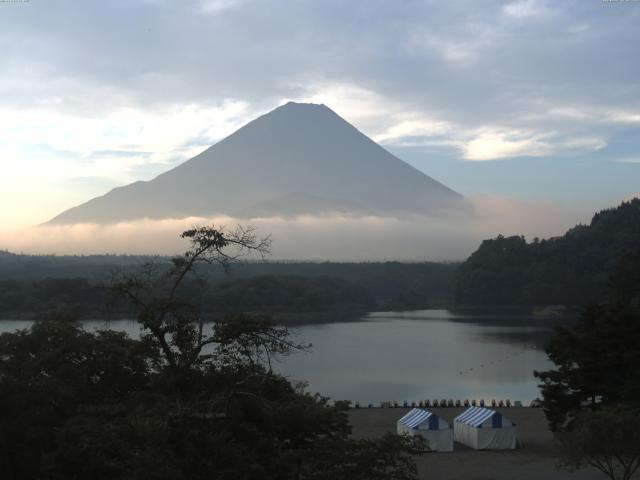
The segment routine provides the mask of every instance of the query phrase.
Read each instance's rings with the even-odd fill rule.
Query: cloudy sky
[[[531,203],[540,202],[570,210],[591,210],[612,205],[640,191],[640,2],[585,0],[444,1],[220,0],[32,0],[24,2],[0,2],[0,165],[0,228],[8,229],[41,223],[67,208],[133,180],[146,180],[189,158],[255,117],[289,100],[324,103],[395,154],[466,196],[495,196]]]

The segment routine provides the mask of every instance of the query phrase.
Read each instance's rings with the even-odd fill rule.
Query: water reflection
[[[357,321],[341,323],[308,325],[293,329],[298,340],[313,343],[312,351],[281,359],[276,368],[293,380],[309,381],[309,389],[337,399],[347,399],[364,403],[383,400],[416,401],[425,399],[506,398],[528,402],[539,395],[536,379],[532,375],[533,370],[545,370],[551,366],[544,352],[553,325],[560,322],[516,317],[510,322],[508,318],[456,313],[445,310],[424,310],[409,312],[370,313]],[[136,322],[128,320],[82,322],[89,331],[107,328],[126,332],[134,338],[140,337],[140,328]],[[30,326],[30,321],[2,321],[0,331],[12,331]]]
[[[285,359],[279,366],[280,370],[295,379],[308,379],[311,391],[319,391],[334,398],[356,400],[362,402],[388,400],[411,400],[450,398],[458,399],[473,398],[508,398],[527,402],[539,395],[533,370],[544,370],[551,366],[543,350],[555,322],[540,322],[535,319],[518,319],[510,324],[506,319],[469,315],[459,315],[443,309],[409,312],[390,312],[369,314],[358,322],[306,326],[298,329],[299,338],[312,342],[315,346],[311,354]]]

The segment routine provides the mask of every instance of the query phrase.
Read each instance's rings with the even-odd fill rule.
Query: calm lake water
[[[334,399],[346,399],[363,403],[386,401],[417,401],[427,399],[503,399],[520,400],[527,404],[540,394],[532,371],[548,369],[551,365],[543,351],[552,329],[552,323],[537,319],[502,316],[461,315],[445,310],[422,310],[420,311],[371,313],[354,322],[308,325],[293,329],[296,340],[313,344],[311,351],[281,359],[274,367],[294,381],[307,381],[311,392],[319,392]],[[135,337],[139,332],[138,325],[130,320],[113,321],[89,321],[84,323],[88,331],[108,327],[126,331]],[[29,326],[29,321],[0,321],[0,331],[11,331]]]

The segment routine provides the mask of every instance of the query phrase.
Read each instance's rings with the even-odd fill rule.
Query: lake
[[[426,399],[503,399],[520,400],[526,405],[540,394],[532,371],[552,368],[543,349],[551,333],[553,322],[527,317],[458,314],[447,310],[421,310],[419,311],[371,313],[354,322],[315,324],[292,328],[296,340],[314,344],[310,351],[281,359],[274,367],[294,381],[308,381],[310,390],[338,400],[346,399],[363,403],[386,401],[418,401]],[[109,328],[126,331],[136,337],[139,332],[137,323],[127,320],[109,321]],[[29,326],[29,321],[0,321],[0,331],[11,331]],[[88,321],[83,323],[88,330],[105,328],[105,321]]]

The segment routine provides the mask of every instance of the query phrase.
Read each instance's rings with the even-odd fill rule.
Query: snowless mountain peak
[[[344,213],[376,215],[419,214],[462,210],[466,207],[462,196],[396,157],[362,133],[324,104],[289,102],[257,118],[193,158],[147,182],[137,182],[118,188],[62,213],[49,222],[59,224],[88,223],[109,223],[142,218],[156,219],[222,215],[250,217],[328,213],[333,210]]]

